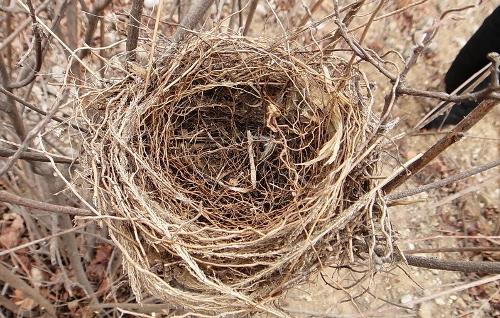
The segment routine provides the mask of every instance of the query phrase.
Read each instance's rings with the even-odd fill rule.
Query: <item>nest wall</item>
[[[198,313],[208,314],[265,311],[280,316],[287,316],[271,302],[289,288],[306,280],[323,266],[345,262],[358,252],[352,238],[375,237],[377,230],[373,224],[380,221],[378,192],[372,181],[378,156],[375,138],[378,120],[371,111],[371,100],[364,76],[341,59],[291,48],[291,44],[271,44],[246,38],[211,34],[198,34],[158,60],[149,70],[136,67],[123,78],[103,88],[92,89],[79,97],[80,109],[91,133],[85,139],[81,174],[93,192],[95,203],[115,242],[123,254],[124,266],[137,299],[149,294]]]

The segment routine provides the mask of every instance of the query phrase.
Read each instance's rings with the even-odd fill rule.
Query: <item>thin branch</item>
[[[188,31],[193,29],[199,23],[214,1],[215,0],[199,0],[192,4],[187,13],[184,17],[173,37],[173,43],[179,43],[184,37]]]
[[[24,140],[26,136],[26,129],[23,120],[14,100],[11,96],[7,96],[7,101],[8,115],[14,127],[16,133],[20,141]],[[0,89],[4,90],[1,86],[7,87],[10,80],[9,75],[2,56],[0,54]],[[12,90],[10,88],[4,91]]]
[[[31,17],[27,17],[23,22],[19,23],[17,28],[4,39],[3,40],[0,44],[0,51],[1,51],[8,47],[9,44],[29,25],[31,21]],[[51,0],[45,0],[43,3],[38,6],[35,10],[36,14],[46,9],[48,5],[53,1]]]
[[[34,38],[35,63],[35,65],[30,74],[17,82],[11,83],[7,83],[7,87],[13,89],[20,88],[25,86],[31,83],[36,77],[41,68],[42,64],[42,38],[41,36],[42,32],[37,21],[35,10],[32,4],[32,0],[27,0],[27,5],[29,9],[30,16],[32,20],[33,26],[32,26]]]
[[[244,28],[243,33],[244,36],[247,35],[253,19],[258,2],[258,0],[248,0],[251,1],[249,11],[247,15],[247,19],[246,19]]]
[[[382,189],[385,193],[389,193],[402,184],[412,176],[418,172],[436,157],[453,144],[463,138],[463,133],[467,131],[488,113],[491,109],[499,103],[494,100],[485,100],[468,115],[447,134],[431,147],[424,154],[414,161],[405,169],[395,177],[384,185]]]
[[[20,98],[11,92],[0,86],[0,93],[2,93],[16,101],[27,107],[35,112],[45,116],[47,115],[47,112],[37,107],[32,104],[25,101],[24,99]],[[68,125],[75,129],[83,132],[88,133],[88,130],[85,129],[76,125],[68,123],[67,122],[66,120],[57,116],[52,116],[51,119],[58,122]]]
[[[16,246],[12,248],[0,251],[0,256],[3,256],[28,247],[33,245],[38,244],[63,235],[80,230],[81,229],[82,229],[91,223],[92,222],[88,222],[86,223],[75,227],[71,227],[63,231],[35,240],[22,244]]]
[[[56,316],[56,310],[54,306],[34,288],[30,286],[20,278],[3,265],[0,263],[0,279],[15,288],[22,291],[24,294],[32,299],[48,312],[48,314],[54,317]]]
[[[85,216],[90,216],[94,214],[90,211],[85,209],[72,207],[68,206],[57,205],[21,197],[3,190],[0,190],[0,202],[4,202],[17,205],[26,207],[32,209],[55,213],[72,215]]]
[[[465,247],[443,248],[430,248],[416,249],[403,251],[404,256],[405,255],[411,254],[428,253],[443,253],[460,252],[458,253],[467,252],[500,252],[500,246],[488,246],[482,247],[476,246],[474,247]]]
[[[50,162],[46,155],[34,152],[28,151],[23,151],[20,156],[19,159],[30,161],[46,162]],[[80,164],[76,159],[74,161],[73,159],[56,156],[51,156],[56,163],[75,164]],[[7,158],[13,156],[16,152],[16,150],[3,148],[0,148],[0,157]]]
[[[366,0],[362,0],[353,4],[342,20],[342,24],[348,27]],[[332,43],[336,43],[340,37],[340,31],[341,30],[337,29],[331,38],[325,39],[323,47],[326,51],[326,49],[331,50],[335,48],[335,46],[332,46]]]
[[[392,201],[397,200],[411,196],[434,189],[442,187],[454,182],[459,181],[474,175],[485,171],[493,168],[500,165],[500,159],[492,162],[469,169],[460,173],[454,175],[435,182],[431,183],[409,190],[393,194],[388,195],[384,198],[388,201]]]
[[[66,248],[66,251],[75,274],[77,280],[82,286],[91,300],[91,303],[98,303],[95,293],[92,286],[89,281],[81,260],[81,255],[79,251],[78,246],[74,232],[70,232],[63,235],[63,242]],[[63,228],[73,229],[72,222],[69,215],[62,215],[61,218]]]
[[[102,311],[109,308],[119,308],[139,311],[145,313],[155,312],[162,313],[167,313],[174,308],[171,304],[165,303],[167,304],[151,304],[143,303],[139,304],[133,303],[103,303],[99,304],[90,305],[89,308],[93,311]]]
[[[424,257],[409,255],[405,255],[406,260],[409,265],[422,268],[442,270],[463,272],[464,273],[492,274],[500,274],[500,262],[478,261],[445,260],[440,259],[436,258]]]
[[[91,12],[87,12],[88,20],[88,24],[84,39],[85,44],[90,47],[92,43],[95,32],[97,29],[97,25],[99,21],[99,17],[104,9],[113,1],[109,0],[101,0],[94,5]],[[79,59],[83,59],[91,52],[90,49],[83,49],[78,52]]]
[[[127,31],[127,35],[126,50],[128,53],[128,60],[135,60],[136,56],[135,51],[134,51],[137,47],[139,35],[139,28],[141,20],[144,2],[144,0],[134,0],[132,4],[132,8],[130,12],[129,19],[129,23]]]
[[[0,176],[4,175],[15,163],[17,159],[19,159],[22,153],[26,151],[30,142],[36,137],[38,133],[44,129],[49,122],[52,116],[56,113],[60,105],[57,99],[48,114],[27,133],[26,136],[15,153],[0,170]]]

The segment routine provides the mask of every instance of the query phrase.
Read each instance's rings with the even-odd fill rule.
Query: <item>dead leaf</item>
[[[13,302],[17,305],[24,311],[29,311],[33,310],[36,305],[33,299],[26,297],[25,296],[23,292],[17,289],[15,289],[13,294],[12,297]]]
[[[12,213],[7,213],[9,214],[4,215],[5,224],[7,223],[8,225],[4,225],[0,231],[0,244],[6,248],[10,248],[15,246],[19,244],[22,235],[25,229],[24,225],[24,221],[22,217],[16,214]]]

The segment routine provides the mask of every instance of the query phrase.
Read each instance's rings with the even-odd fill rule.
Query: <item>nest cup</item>
[[[379,216],[368,213],[378,201],[371,180],[378,154],[372,142],[378,120],[371,114],[368,90],[362,74],[354,69],[347,70],[344,60],[293,50],[289,45],[272,45],[247,38],[207,34],[200,34],[190,38],[166,56],[161,57],[149,71],[136,68],[123,79],[105,88],[92,89],[80,98],[81,109],[91,132],[85,140],[82,176],[90,183],[98,209],[109,228],[111,236],[123,254],[123,263],[136,298],[152,295],[179,307],[206,314],[264,311],[280,316],[287,316],[271,302],[289,288],[306,280],[323,266],[349,261],[358,252],[353,237],[374,236],[373,224]]]

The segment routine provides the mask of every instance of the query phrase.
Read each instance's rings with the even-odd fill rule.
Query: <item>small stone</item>
[[[432,303],[428,302],[421,304],[418,310],[418,317],[421,318],[431,318],[435,317],[434,313],[433,312],[433,307]]]
[[[413,296],[409,294],[405,295],[403,295],[400,301],[401,301],[401,305],[402,303],[403,305],[409,303],[413,300]]]
[[[433,301],[435,301],[435,303],[441,306],[446,305],[446,301],[444,299],[440,298],[437,298]]]

